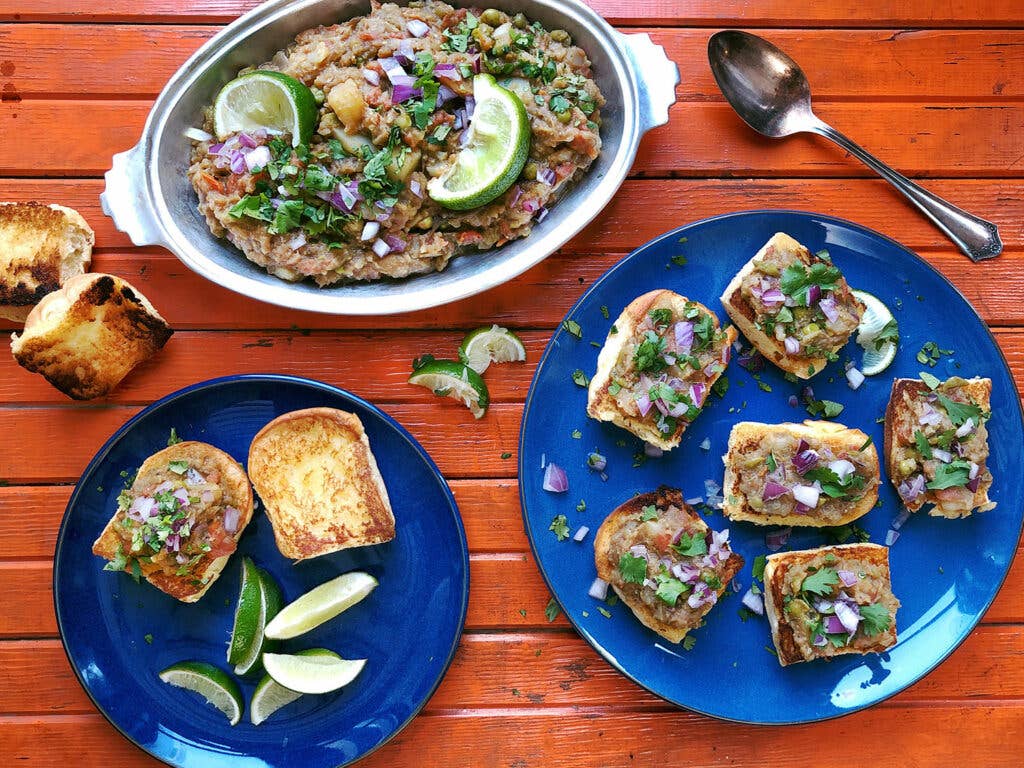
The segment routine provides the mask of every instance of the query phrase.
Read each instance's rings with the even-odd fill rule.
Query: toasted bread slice
[[[798,662],[847,654],[862,654],[884,651],[897,643],[896,614],[900,604],[892,592],[888,553],[888,547],[865,543],[821,547],[817,549],[777,553],[767,556],[763,577],[765,608],[780,665],[785,666]],[[845,594],[848,603],[857,603],[857,612],[869,604],[878,606],[881,623],[870,628],[878,631],[870,635],[868,622],[860,620],[852,636],[845,632],[848,641],[844,643],[841,636],[822,633],[811,637],[808,624],[821,616],[806,598],[814,596],[800,591],[807,576],[827,568],[856,576],[855,584],[848,587],[836,576],[832,594],[822,599],[837,603],[838,593]]]
[[[894,379],[885,415],[884,434],[884,457],[890,479],[908,510],[914,512],[931,503],[930,515],[954,519],[993,509],[997,505],[987,496],[993,480],[987,465],[988,449],[986,422],[990,409],[992,382],[987,378],[965,379],[955,377],[940,383],[934,392],[920,379]],[[932,490],[925,485],[932,481],[938,464],[945,464],[934,453],[930,461],[923,456],[917,443],[917,431],[929,444],[929,451],[946,451],[956,467],[958,461],[972,467],[967,470],[968,484]],[[952,422],[938,395],[960,402],[962,398],[981,411],[981,418],[971,418],[973,427],[962,435],[955,434],[943,449],[939,444],[944,443],[952,430],[962,428],[965,424]],[[927,421],[939,420],[934,425],[920,422],[922,413]],[[914,462],[915,468],[908,472],[909,465],[904,462]]]
[[[637,495],[617,507],[600,526],[595,539],[595,562],[598,576],[609,583],[642,624],[671,642],[679,643],[690,630],[697,628],[743,565],[743,559],[728,546],[728,531],[714,532],[684,500],[680,490],[663,486],[656,491]],[[625,581],[620,568],[621,560],[626,553],[641,553],[648,560],[646,584]],[[660,577],[683,582],[685,589],[678,594],[674,605],[657,595],[653,580]],[[681,531],[691,543],[704,542],[704,554],[686,557],[669,545],[674,541],[682,542]],[[669,571],[662,575],[660,558],[673,560],[673,567],[685,568],[686,581]],[[649,511],[652,506],[657,517],[645,520],[645,507]]]
[[[230,455],[207,443],[185,441],[168,447],[150,456],[141,465],[122,506],[111,518],[93,545],[93,553],[112,562],[107,568],[134,572],[136,568],[149,583],[182,602],[191,603],[199,600],[216,580],[226,565],[253,513],[253,493],[245,471]],[[191,523],[189,536],[181,534],[177,554],[169,548],[168,539],[159,540],[160,550],[144,544],[141,550],[132,551],[133,531],[141,525],[145,499],[174,504]],[[178,489],[184,489],[187,507],[166,499]],[[158,507],[147,519],[173,513]]]
[[[717,317],[705,307],[667,289],[660,289],[646,293],[635,299],[626,307],[615,322],[598,357],[597,370],[589,385],[587,411],[589,416],[600,421],[609,421],[627,430],[643,440],[664,450],[670,450],[679,445],[683,432],[704,404],[714,383],[718,380],[728,363],[737,332],[730,326],[721,331]],[[696,369],[672,355],[680,364],[669,365],[649,375],[636,369],[635,355],[638,345],[652,326],[651,312],[656,310],[671,310],[672,322],[659,335],[666,339],[666,352],[680,351],[674,349],[674,325],[680,322],[689,322],[684,313],[696,310],[700,317],[709,316],[713,329],[713,340],[694,357],[700,360],[700,366]],[[659,428],[660,411],[647,403],[648,409],[646,414],[639,410],[636,396],[643,380],[656,381],[660,378],[675,379],[682,381],[679,393],[685,404],[694,406],[698,410],[675,418],[675,422],[667,432]]]
[[[862,431],[831,422],[809,420],[802,423],[767,424],[752,422],[739,422],[732,428],[724,461],[723,512],[729,519],[774,526],[838,526],[852,522],[869,512],[877,500],[880,483],[880,469],[876,448]],[[815,507],[805,509],[798,505],[792,491],[793,486],[812,486],[823,469],[835,471],[838,484],[829,486],[836,496],[821,491]],[[786,490],[772,486],[773,493],[765,493],[769,481]]]
[[[78,211],[58,205],[30,203],[0,203],[0,317],[24,323],[33,307],[46,295],[58,289],[73,276],[83,274],[90,266],[95,234]]]
[[[384,543],[396,537],[395,520],[385,486],[361,422],[356,415],[335,409],[321,407],[290,412],[270,421],[254,438],[250,447],[248,465],[250,476],[273,527],[278,550],[286,557],[302,560],[348,548]]]
[[[48,294],[30,313],[21,336],[13,333],[11,346],[15,359],[27,370],[41,374],[55,387],[73,399],[84,400],[104,396],[114,389],[133,368],[163,347],[173,331],[146,298],[121,278],[99,272],[71,277],[60,290]]]
[[[807,379],[823,370],[828,362],[827,356],[802,353],[791,354],[787,352],[784,341],[766,333],[758,326],[755,310],[742,294],[741,285],[746,277],[755,271],[757,262],[773,251],[789,255],[807,265],[820,261],[809,250],[787,234],[779,232],[775,234],[740,270],[728,285],[721,297],[721,302],[732,321],[756,349],[771,362],[780,368],[802,379]],[[855,297],[849,294],[848,299],[851,305],[858,308],[858,315],[864,311],[864,305]],[[837,288],[844,296],[848,296],[849,288],[841,277]],[[847,340],[857,328],[853,327],[847,335]]]

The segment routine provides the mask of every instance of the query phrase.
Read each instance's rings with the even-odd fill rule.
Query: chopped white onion
[[[589,527],[585,526],[581,526],[574,534],[573,539],[576,542],[582,542],[589,532]]]
[[[364,78],[370,85],[378,86],[380,81],[380,75],[375,71],[367,68],[363,68],[362,73]]]
[[[193,127],[187,128],[184,134],[187,138],[200,142],[210,141],[214,138],[211,134],[201,129]]]
[[[891,529],[886,533],[885,544],[887,546],[892,546],[898,539],[901,533],[897,530]]]
[[[933,458],[943,463],[947,464],[951,462],[953,458],[950,452],[941,448],[933,447],[931,451]]]
[[[406,27],[410,34],[417,38],[421,38],[429,33],[429,26],[421,20],[417,19],[413,19],[407,22]]]
[[[792,491],[795,500],[811,508],[815,508],[818,504],[820,493],[819,489],[813,486],[809,486],[797,484],[793,486]]]
[[[901,529],[902,527],[907,521],[911,515],[910,510],[904,507],[900,512],[893,520],[891,524],[892,529],[897,530]]]
[[[246,166],[250,172],[258,168],[265,168],[271,161],[271,154],[269,149],[266,145],[262,145],[253,149],[246,154],[244,158]]]
[[[300,232],[291,238],[288,244],[290,249],[294,251],[306,245],[307,239],[304,233]]]
[[[588,592],[589,596],[598,600],[604,601],[606,599],[609,587],[609,583],[599,578],[595,578]]]
[[[855,471],[855,467],[853,463],[845,459],[841,459],[830,462],[828,466],[829,469],[836,474],[841,482],[849,475]]]
[[[240,512],[236,508],[228,506],[224,509],[223,526],[225,531],[230,534],[234,534],[237,530],[240,519]]]
[[[422,198],[422,190],[420,182],[415,179],[409,180],[409,188],[412,193],[417,197]]]
[[[391,249],[389,245],[384,240],[377,238],[372,245],[372,251],[380,257],[383,257],[390,253]]]
[[[703,497],[693,497],[685,499],[685,503],[691,506],[695,506],[699,505],[703,503]]]
[[[705,438],[699,445],[700,449],[706,451],[710,451],[711,445],[710,438]]]
[[[846,371],[846,377],[851,388],[855,390],[859,388],[863,383],[865,379],[865,375],[860,370],[855,367],[852,367]]]
[[[980,470],[980,466],[975,462],[971,462],[969,473],[969,479],[973,480],[977,477]]]
[[[369,241],[375,239],[380,229],[380,223],[375,221],[367,221],[364,226],[360,238],[363,241]]]
[[[969,418],[956,430],[955,434],[957,438],[961,438],[969,434],[972,430],[974,426],[973,418]]]
[[[742,605],[752,612],[760,616],[764,614],[764,602],[761,595],[754,594],[753,590],[749,588],[742,598]]]

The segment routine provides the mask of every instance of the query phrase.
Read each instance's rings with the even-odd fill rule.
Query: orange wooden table
[[[76,404],[0,355],[0,766],[146,767],[157,763],[123,739],[94,709],[76,681],[57,639],[51,597],[51,561],[58,524],[73,483],[101,442],[142,406],[175,389],[210,377],[243,372],[292,372],[342,386],[377,403],[407,426],[434,456],[458,497],[472,552],[472,591],[466,633],[447,678],[419,718],[363,766],[503,766],[802,765],[823,761],[875,767],[895,758],[910,766],[1021,766],[1024,758],[1024,558],[1020,558],[983,623],[947,662],[910,690],[866,712],[812,726],[769,728],[732,725],[674,709],[619,676],[560,619],[548,624],[543,611],[549,598],[522,532],[515,474],[519,417],[533,367],[551,330],[587,285],[630,250],[675,225],[718,213],[759,207],[787,207],[839,215],[881,231],[917,251],[955,282],[994,330],[1018,378],[1024,373],[1024,3],[1009,0],[590,0],[614,25],[648,30],[680,66],[682,78],[670,124],[647,135],[632,174],[611,206],[561,252],[506,286],[448,307],[384,318],[340,318],[289,311],[246,300],[202,280],[161,249],[135,249],[99,210],[99,192],[112,155],[135,144],[153,98],[179,64],[220,26],[256,4],[252,0],[0,0],[0,200],[56,201],[79,209],[97,231],[94,269],[122,274],[152,299],[177,332],[161,355],[131,375],[109,401]],[[831,146],[807,137],[774,143],[758,138],[730,112],[715,87],[704,56],[708,35],[725,25],[760,30],[799,60],[808,72],[821,116],[936,192],[999,225],[1007,250],[1000,258],[975,267],[886,186]],[[463,408],[404,383],[415,355],[455,349],[465,330],[494,322],[515,328],[526,341],[530,362],[488,377],[494,406],[480,423]]]

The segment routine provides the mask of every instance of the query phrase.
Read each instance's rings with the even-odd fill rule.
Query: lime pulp
[[[309,88],[296,79],[282,73],[266,70],[259,70],[241,76],[227,83],[218,94],[214,104],[214,131],[219,139],[224,139],[234,133],[255,131],[261,129],[276,133],[287,133],[291,135],[293,147],[310,142],[317,123],[319,111],[315,98]]]
[[[232,726],[236,725],[241,719],[244,703],[241,692],[237,684],[226,672],[215,666],[201,661],[183,661],[168,667],[158,674],[160,678],[165,683],[191,691],[198,694],[227,717]]]
[[[478,420],[486,413],[489,403],[489,395],[487,387],[480,374],[464,363],[452,360],[433,360],[422,365],[414,371],[407,381],[411,384],[425,387],[433,391],[435,395],[450,397],[463,403]]]
[[[897,350],[897,343],[891,339],[884,339],[879,343],[875,343],[879,336],[891,323],[895,325],[895,319],[888,307],[877,297],[865,291],[855,290],[851,292],[866,306],[858,328],[857,343],[864,351],[861,363],[861,372],[867,376],[877,375],[887,368],[895,358]]]
[[[362,600],[379,584],[375,578],[367,573],[357,571],[344,574],[322,584],[301,596],[285,607],[266,625],[265,636],[272,639],[290,639],[305,633],[333,618]]]
[[[526,350],[521,340],[514,332],[496,325],[489,327],[483,327],[473,331],[465,337],[459,349],[459,357],[462,362],[478,373],[483,374],[492,362],[499,363],[526,360]]]
[[[269,676],[280,685],[294,692],[314,694],[332,692],[347,685],[358,676],[366,664],[366,660],[347,660],[339,657],[321,656],[308,656],[281,654],[264,654],[263,662]]]
[[[250,720],[255,725],[259,725],[278,710],[302,697],[303,694],[287,688],[274,681],[270,675],[266,674],[256,687],[250,705]],[[340,656],[332,651],[325,649],[314,648],[297,652],[296,656],[314,656],[329,657],[340,660]]]

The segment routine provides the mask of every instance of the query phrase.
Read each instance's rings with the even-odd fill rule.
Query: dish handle
[[[103,212],[112,219],[117,229],[126,233],[135,246],[164,245],[161,229],[153,216],[145,192],[145,177],[144,154],[141,144],[127,151],[113,155],[112,168],[105,173],[105,188],[100,197]]]
[[[680,80],[678,67],[668,56],[663,47],[654,43],[647,33],[639,33],[626,35],[619,33],[620,40],[631,64],[637,80],[639,95],[641,132],[644,133],[653,128],[666,124],[669,119],[669,109],[676,101],[675,88]]]

